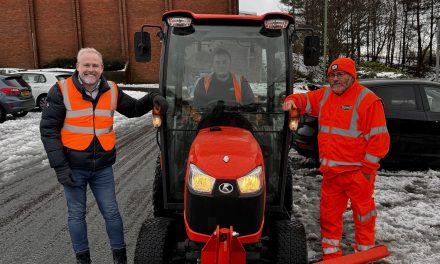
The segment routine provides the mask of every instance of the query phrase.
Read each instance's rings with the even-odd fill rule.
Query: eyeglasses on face
[[[332,72],[327,75],[328,80],[329,79],[332,79],[336,77],[338,78],[338,79],[343,77],[347,75],[348,74],[342,71],[337,71],[339,72]]]

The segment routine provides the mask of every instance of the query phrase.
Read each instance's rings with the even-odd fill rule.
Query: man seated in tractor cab
[[[227,104],[234,103],[242,105],[250,104],[254,102],[254,95],[247,80],[243,77],[230,71],[231,65],[231,55],[226,49],[217,49],[214,53],[212,66],[214,71],[208,75],[199,79],[196,85],[194,96],[193,105],[198,108],[202,108],[214,102],[223,101]]]

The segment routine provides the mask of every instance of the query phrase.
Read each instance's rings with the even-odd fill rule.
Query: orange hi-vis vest
[[[113,149],[116,141],[113,126],[113,118],[117,103],[118,91],[115,83],[108,81],[110,89],[99,96],[98,102],[94,110],[92,102],[83,100],[82,94],[78,91],[73,82],[72,77],[57,82],[63,95],[63,99],[66,110],[66,115],[61,133],[61,140],[64,146],[79,151],[85,150],[91,143],[94,137],[97,137],[104,150],[109,151]]]
[[[241,77],[235,74],[231,74],[233,83],[235,98],[237,103],[241,103],[242,98],[241,97]],[[205,88],[206,93],[208,93],[212,80],[212,76],[213,74],[212,73],[207,76],[203,78],[203,81]]]

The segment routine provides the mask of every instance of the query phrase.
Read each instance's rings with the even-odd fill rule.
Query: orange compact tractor
[[[292,47],[297,31],[311,29],[295,29],[291,15],[280,13],[270,13],[258,16],[222,15],[203,15],[185,11],[171,11],[163,15],[164,27],[153,25],[143,25],[140,32],[135,33],[136,61],[147,62],[151,57],[151,46],[149,30],[155,30],[162,44],[160,79],[159,89],[170,105],[166,115],[156,108],[153,112],[153,122],[158,128],[158,141],[160,149],[153,185],[153,216],[144,222],[139,233],[135,252],[134,263],[234,263],[308,263],[307,248],[304,226],[292,216],[292,173],[288,160],[291,132],[289,128],[295,125],[295,119],[282,111],[281,104],[286,94],[291,93],[293,68]],[[319,55],[319,38],[313,35],[305,37],[304,48],[304,61],[306,65],[317,65]]]

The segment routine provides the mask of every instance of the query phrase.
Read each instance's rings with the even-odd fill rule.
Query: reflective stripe
[[[335,128],[335,127],[331,130],[331,134],[333,134],[347,137],[356,138],[360,137],[362,134],[362,132],[355,129],[345,130],[347,129]]]
[[[59,81],[59,85],[61,85],[61,87],[60,87],[63,92],[63,101],[67,111],[72,110],[71,104],[70,102],[69,95],[66,83],[66,79],[62,79],[64,80]]]
[[[339,246],[340,242],[340,240],[335,239],[331,239],[327,238],[323,237],[325,238],[322,238],[322,243],[324,243],[335,246]]]
[[[335,253],[339,251],[339,248],[333,247],[329,247],[331,248],[323,248],[323,252],[324,254],[328,254]]]
[[[356,131],[357,127],[357,123],[359,118],[358,109],[359,106],[362,101],[367,94],[372,92],[370,90],[364,87],[361,91],[358,97],[357,97],[355,105],[353,107],[352,119],[350,125],[350,130],[352,131]]]
[[[387,133],[388,131],[386,126],[382,126],[380,127],[376,127],[371,129],[370,131],[371,132],[366,135],[365,134],[365,139],[367,140],[372,136],[377,135],[375,134]]]
[[[113,85],[114,83],[110,81],[107,81],[110,88],[111,94],[111,108],[113,111],[116,110],[116,89],[115,85]],[[114,114],[110,115],[113,116],[113,115]]]
[[[105,116],[112,117],[114,114],[114,110],[107,110],[97,109],[94,111],[96,117],[97,116]]]
[[[330,127],[324,126],[320,128],[320,132],[327,133],[353,138],[357,138],[361,136],[362,132],[357,130],[357,125],[359,117],[357,110],[360,104],[366,95],[371,92],[369,89],[365,88],[361,90],[360,94],[357,98],[354,106],[353,107],[353,111],[350,123],[350,127],[349,129],[345,129],[333,127],[331,130]],[[323,98],[320,103],[320,109],[321,109],[327,99],[329,94],[330,88],[327,88]]]
[[[330,131],[330,127],[328,126],[320,126],[319,131],[325,133],[329,133]]]
[[[76,126],[68,124],[64,124],[63,129],[76,133],[83,134],[93,134],[94,132],[93,128],[91,127],[84,127]],[[113,130],[113,126],[108,128],[97,129],[96,128],[95,133],[97,136],[109,133]]]
[[[94,132],[92,127],[84,127],[76,126],[64,123],[63,128],[64,129],[75,133],[84,134],[93,134],[93,132]]]
[[[97,136],[109,133],[113,130],[113,127],[109,127],[109,128],[96,129],[95,132],[96,136]]]
[[[358,215],[358,220],[362,222],[364,222],[368,220],[372,217],[377,215],[377,211],[375,210],[373,210],[371,211],[365,215],[364,216]]]
[[[66,117],[68,118],[79,117],[83,116],[92,115],[93,113],[93,109],[91,108],[85,108],[87,109],[77,110],[67,110],[66,113]]]
[[[342,166],[360,166],[363,165],[359,162],[348,162],[340,161],[328,160],[328,165],[329,167]]]
[[[365,160],[367,160],[374,163],[379,163],[380,159],[380,158],[367,153],[366,152],[365,158],[364,156]]]
[[[311,105],[309,97],[307,93],[305,93],[306,99],[306,106],[305,111],[307,114],[311,114],[310,113],[312,109],[311,110]]]
[[[374,247],[374,245],[356,245],[357,250],[361,251],[365,251],[370,249]]]
[[[328,165],[326,163],[329,161],[325,158],[321,158],[320,161],[321,165]]]
[[[330,94],[331,90],[332,89],[328,86],[324,86],[326,87],[322,89],[326,89],[325,90],[323,97],[320,102],[320,105],[318,111],[318,123],[320,123],[320,113],[322,108],[324,104],[328,98]]]

